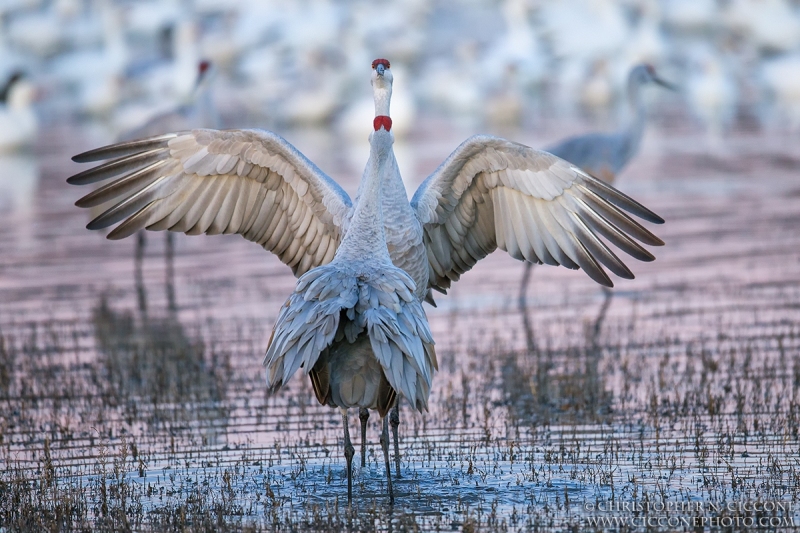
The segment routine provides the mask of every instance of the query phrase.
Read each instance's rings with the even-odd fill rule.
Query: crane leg
[[[347,472],[348,496],[348,504],[352,503],[352,460],[355,454],[355,450],[351,442],[349,430],[347,409],[341,409],[342,413],[344,430],[344,448]]]
[[[382,431],[380,441],[383,451],[385,463],[389,501],[390,505],[393,505],[394,499],[391,475],[391,470],[389,458],[389,443],[388,420],[385,416],[382,420]]]
[[[528,287],[530,280],[531,275],[534,264],[525,260],[524,265],[524,271],[522,279],[520,285],[519,300],[524,303],[526,296]]]
[[[360,408],[359,416],[361,423],[361,466],[363,469],[366,465],[366,444],[367,422],[369,418],[369,413],[368,409],[364,408]]]
[[[518,305],[523,321],[523,325],[525,333],[528,352],[532,353],[536,352],[536,343],[533,328],[528,315],[527,302],[527,292],[530,279],[534,264],[526,261],[525,264],[523,277],[520,286],[520,292],[518,298]]]
[[[174,312],[177,309],[175,297],[174,280],[174,234],[171,232],[166,232],[165,260],[166,266],[166,285],[168,308],[170,312]]]
[[[396,468],[396,477],[401,479],[400,456],[398,437],[398,427],[400,422],[399,417],[399,406],[400,402],[398,398],[390,414],[390,422],[392,430],[394,445],[394,452]]]
[[[138,305],[140,313],[145,316],[147,310],[147,297],[146,290],[144,285],[142,268],[146,242],[146,238],[143,230],[137,233],[135,248],[134,267],[135,285],[136,285]]]
[[[592,341],[593,344],[596,348],[599,335],[613,296],[613,291],[605,287],[602,287],[604,294],[604,301],[599,312],[594,325]]]

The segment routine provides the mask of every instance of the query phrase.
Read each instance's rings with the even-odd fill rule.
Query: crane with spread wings
[[[432,302],[431,290],[445,293],[454,281],[498,247],[518,260],[581,269],[602,286],[614,285],[605,269],[628,280],[634,276],[605,241],[637,259],[650,262],[655,258],[642,244],[658,246],[664,243],[627,213],[656,224],[664,220],[634,200],[557,156],[497,137],[480,135],[465,140],[420,186],[409,203],[394,155],[389,110],[393,77],[387,59],[373,61],[372,81],[375,103],[371,151],[355,203],[340,186],[279,135],[265,130],[196,130],[171,133],[96,149],[73,157],[76,162],[111,160],[67,179],[78,186],[111,180],[75,203],[87,208],[113,200],[117,202],[87,225],[90,230],[116,226],[107,237],[120,240],[142,229],[202,234],[238,234],[277,255],[299,277],[297,288],[280,312],[265,359],[268,384],[277,389],[300,368],[310,377],[319,402],[342,409],[345,425],[345,450],[350,488],[352,451],[347,425],[347,408],[378,409],[383,425],[382,443],[389,478],[387,415],[402,395],[416,410],[425,410],[437,361],[422,302]],[[392,417],[396,458],[398,418]],[[362,462],[366,418],[362,415]]]

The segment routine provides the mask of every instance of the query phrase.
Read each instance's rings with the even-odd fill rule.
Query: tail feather
[[[394,405],[397,399],[397,392],[393,389],[384,375],[382,378],[379,386],[377,408],[380,417],[384,418]]]
[[[326,348],[320,356],[309,374],[314,392],[318,402],[322,405],[331,405],[330,375],[330,370],[327,364],[327,355],[328,349]]]

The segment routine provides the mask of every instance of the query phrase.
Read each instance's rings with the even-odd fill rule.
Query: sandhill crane
[[[672,90],[677,88],[658,76],[652,65],[642,64],[633,67],[629,73],[627,85],[627,97],[633,116],[632,120],[619,131],[608,133],[592,133],[568,138],[556,144],[546,147],[545,151],[550,153],[581,168],[585,172],[610,184],[614,182],[616,177],[637,153],[643,136],[647,118],[646,108],[641,92],[644,86],[653,83]],[[526,293],[532,268],[534,262],[526,262],[521,287],[521,296]],[[610,302],[611,292],[604,287],[605,300],[595,327],[597,332]]]
[[[209,60],[201,60],[197,64],[191,93],[174,107],[151,116],[143,123],[122,133],[118,138],[119,141],[128,141],[170,132],[203,127],[218,127],[219,119],[212,98],[210,86],[214,72],[214,65]],[[146,305],[142,279],[142,266],[146,244],[145,231],[138,231],[136,238],[134,261],[134,276],[138,290],[140,306]],[[169,309],[174,311],[176,307],[173,285],[174,265],[174,235],[167,231],[165,241],[165,259],[167,280],[169,289],[167,293]],[[113,198],[107,202],[91,207],[90,214],[94,218],[113,206],[116,202]]]
[[[616,176],[638,152],[646,124],[647,116],[645,105],[641,92],[643,87],[652,83],[674,90],[674,86],[659,77],[651,64],[641,64],[632,68],[628,76],[627,89],[627,99],[634,117],[628,124],[618,131],[610,133],[593,133],[572,137],[545,148],[546,151],[579,167],[588,173],[608,183],[613,183]]]
[[[299,278],[295,291],[281,308],[265,358],[268,385],[278,389],[300,368],[310,377],[319,402],[342,409],[349,499],[352,493],[351,466],[354,453],[347,424],[348,407],[377,409],[383,421],[382,444],[387,469],[389,498],[393,501],[388,460],[387,413],[400,395],[419,411],[425,410],[437,359],[421,301],[428,299],[430,288],[443,292],[476,262],[499,247],[518,259],[582,269],[599,284],[613,285],[601,264],[624,279],[633,275],[599,237],[598,233],[637,259],[652,260],[653,256],[633,239],[656,246],[664,243],[622,211],[659,224],[664,221],[634,200],[553,155],[496,137],[479,135],[467,139],[421,185],[409,203],[393,152],[389,110],[393,77],[387,59],[374,60],[372,78],[375,106],[371,150],[355,205],[341,187],[279,135],[265,130],[195,130],[157,136],[89,151],[72,158],[78,162],[115,159],[67,179],[70,184],[88,184],[116,177],[113,181],[75,202],[82,208],[117,198],[121,201],[86,226],[93,230],[120,223],[107,235],[111,240],[127,237],[144,228],[199,234],[237,233],[275,253]]]

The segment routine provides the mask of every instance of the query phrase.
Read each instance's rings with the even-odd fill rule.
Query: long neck
[[[380,87],[374,87],[375,116],[390,116],[390,103],[392,92],[392,86],[387,84],[386,86]]]
[[[630,79],[628,83],[628,99],[631,113],[628,124],[621,132],[625,141],[626,154],[627,158],[633,157],[638,151],[643,135],[646,123],[647,116],[644,101],[641,94],[642,84],[634,79]]]
[[[206,128],[213,128],[215,129],[220,127],[221,120],[213,101],[213,94],[210,85],[210,80],[206,78],[198,80],[193,91],[187,98],[186,106],[187,105],[193,108],[192,112],[196,115],[197,124],[201,127]]]
[[[383,188],[384,193],[383,198],[382,205],[386,208],[392,205],[397,199],[401,199],[407,202],[408,198],[406,189],[399,172],[393,150],[390,146],[386,157]],[[392,94],[392,84],[384,82],[373,84],[373,91],[375,110],[375,117],[389,117],[390,113],[390,102]],[[363,195],[363,191],[366,181],[362,180],[357,193],[357,199]],[[391,123],[389,123],[387,128],[391,129]]]
[[[342,259],[351,259],[380,258],[390,262],[384,230],[382,207],[384,179],[390,165],[392,150],[392,134],[381,128],[372,134],[370,140],[371,147],[370,156],[362,178],[359,198],[347,232],[335,256]]]

